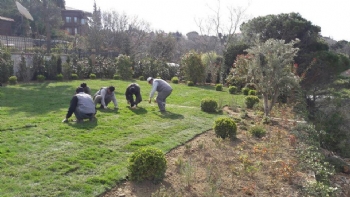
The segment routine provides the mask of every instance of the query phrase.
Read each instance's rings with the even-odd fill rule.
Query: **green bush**
[[[15,76],[10,76],[8,80],[10,85],[14,85],[17,84],[17,77]]]
[[[72,75],[71,73],[71,79],[73,80],[77,80],[78,79],[78,75],[73,73]]]
[[[44,75],[37,75],[37,80],[40,82],[44,82],[46,78]]]
[[[217,101],[209,98],[204,98],[206,99],[202,99],[201,102],[201,110],[205,112],[215,112],[218,105]]]
[[[248,95],[254,95],[255,97],[256,93],[256,90],[249,90]]]
[[[187,84],[189,86],[194,86],[194,82],[190,81],[188,81]]]
[[[266,135],[266,131],[264,127],[260,125],[258,125],[250,127],[249,132],[251,134],[256,137],[260,138]]]
[[[116,74],[113,76],[114,81],[115,80],[119,80],[120,79],[120,75]]]
[[[223,85],[221,84],[216,84],[215,89],[217,91],[222,91],[223,89]]]
[[[259,98],[257,96],[249,95],[251,96],[246,96],[245,99],[245,103],[247,108],[253,108],[254,105],[259,102]]]
[[[172,83],[177,84],[178,84],[179,80],[178,77],[173,77],[171,80]]]
[[[247,88],[242,88],[242,91],[243,95],[249,95],[249,90],[251,89]]]
[[[229,90],[228,88],[230,94],[235,94],[237,91],[237,87],[235,86],[229,86]]]
[[[91,73],[89,76],[90,79],[96,79],[96,74]]]
[[[151,180],[157,182],[163,179],[164,177],[167,166],[166,165],[166,161],[165,156],[161,150],[154,148],[150,147],[146,147],[140,149],[133,153],[129,159],[128,169],[129,177],[130,180],[135,181]]]
[[[214,126],[214,130],[216,134],[217,137],[221,137],[223,139],[229,137],[231,140],[236,138],[236,134],[237,128],[236,124],[231,118],[225,117],[223,118],[219,118],[215,120]]]
[[[139,80],[142,81],[146,80],[145,79],[144,76],[139,76]]]
[[[57,74],[56,76],[56,80],[61,81],[63,80],[63,74]]]

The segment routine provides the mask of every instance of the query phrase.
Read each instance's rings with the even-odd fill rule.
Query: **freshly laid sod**
[[[85,80],[93,94],[101,87],[112,85],[116,87],[115,91],[119,106],[119,110],[113,110],[113,103],[110,103],[107,110],[98,109],[96,122],[86,122],[79,124],[73,122],[65,123],[61,122],[65,117],[70,101],[81,81],[37,83],[0,87],[0,196],[5,197],[22,196],[73,196],[77,197],[96,196],[115,185],[119,181],[125,179],[127,172],[126,167],[128,158],[133,151],[143,146],[150,146],[159,148],[165,152],[183,143],[206,130],[212,128],[214,120],[223,113],[210,114],[200,111],[200,101],[207,97],[216,99],[223,105],[227,105],[233,101],[243,106],[243,95],[230,95],[225,87],[221,93],[211,86],[199,86],[189,87],[183,84],[171,84],[174,90],[167,100],[167,114],[160,114],[155,103],[149,104],[148,99],[151,86],[144,81],[134,81],[140,85],[143,99],[137,110],[130,110],[124,97],[125,89],[131,81],[109,80]],[[71,119],[75,119],[74,114]]]

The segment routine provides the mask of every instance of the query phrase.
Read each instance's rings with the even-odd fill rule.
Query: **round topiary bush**
[[[242,88],[242,91],[243,95],[248,95],[249,94],[249,90],[251,89],[247,88]]]
[[[44,82],[46,78],[44,75],[37,75],[37,80],[40,82]]]
[[[71,79],[73,80],[77,80],[78,79],[78,75],[73,73],[72,75],[71,73]]]
[[[245,88],[247,88],[251,90],[256,90],[257,88],[256,84],[252,83],[247,83],[245,86]]]
[[[10,85],[14,85],[17,84],[17,77],[15,76],[10,76],[9,79],[9,83]]]
[[[188,81],[187,84],[189,86],[194,86],[194,82],[190,81]]]
[[[251,96],[246,96],[245,99],[245,103],[247,108],[253,108],[254,105],[259,102],[259,98],[257,96],[249,95]]]
[[[179,83],[179,81],[178,77],[173,77],[171,80],[172,83],[177,84]]]
[[[144,76],[139,76],[139,80],[142,81],[146,80],[145,79]]]
[[[113,77],[114,80],[119,80],[120,79],[120,75],[115,74]]]
[[[249,132],[250,133],[254,136],[260,138],[266,135],[266,131],[264,127],[259,125],[254,126],[250,127]]]
[[[215,89],[217,91],[222,91],[223,89],[223,85],[221,84],[216,84]]]
[[[90,79],[96,79],[96,74],[91,73],[89,76]]]
[[[167,166],[166,165],[166,161],[165,156],[161,150],[154,148],[150,147],[146,147],[140,149],[133,153],[129,159],[128,169],[129,179],[133,181],[137,181],[150,180],[157,182],[163,179],[164,177]]]
[[[216,100],[208,98],[204,98],[206,99],[202,99],[201,102],[201,110],[205,112],[215,112],[218,105]]]
[[[237,91],[237,87],[235,86],[229,86],[229,90],[228,88],[230,94],[235,94]]]
[[[56,76],[56,80],[61,81],[63,80],[63,74],[57,74]]]
[[[256,95],[256,90],[249,90],[248,95]]]
[[[227,138],[227,137],[231,139],[231,140],[236,138],[237,127],[235,122],[230,118],[226,117],[222,118],[219,118],[215,120],[214,127],[213,127],[217,137],[221,137],[223,139]]]

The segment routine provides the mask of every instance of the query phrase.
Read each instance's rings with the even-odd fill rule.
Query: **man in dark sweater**
[[[126,99],[131,108],[134,109],[138,106],[136,105],[142,101],[141,93],[140,92],[140,88],[138,84],[136,83],[131,83],[127,88],[125,93]],[[135,101],[133,96],[133,95],[135,95]]]
[[[89,87],[88,87],[86,83],[82,83],[80,86],[81,87],[84,89],[84,93],[91,95],[91,91]]]
[[[90,95],[84,93],[84,89],[81,87],[76,88],[76,93],[73,97],[70,102],[70,106],[66,115],[66,118],[61,122],[68,122],[68,120],[72,115],[74,113],[77,119],[76,121],[79,122],[83,122],[83,119],[89,119],[91,122],[94,118],[96,113],[95,105]]]

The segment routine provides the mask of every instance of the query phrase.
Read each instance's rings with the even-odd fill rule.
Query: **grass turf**
[[[220,105],[236,104],[243,105],[243,95],[230,95],[225,87],[221,92],[215,91],[215,87],[209,86],[199,86],[189,87],[183,84],[171,84],[174,90],[167,100],[167,114],[159,114],[157,104],[148,104],[148,98],[151,87],[144,81],[96,80],[85,80],[93,94],[101,87],[112,85],[116,87],[115,93],[119,106],[119,110],[113,110],[113,103],[109,104],[109,110],[97,110],[97,122],[86,122],[79,124],[72,122],[66,124],[61,122],[65,117],[70,100],[81,81],[33,83],[12,86],[0,87],[0,171],[0,197],[24,196],[97,196],[127,176],[127,160],[131,153],[142,146],[151,146],[156,147],[166,152],[208,129],[212,128],[214,120],[222,114],[218,113],[212,114],[205,113],[200,110],[200,101],[207,97],[217,99]],[[130,110],[124,96],[126,86],[132,82],[136,82],[140,85],[143,99],[137,110]]]

